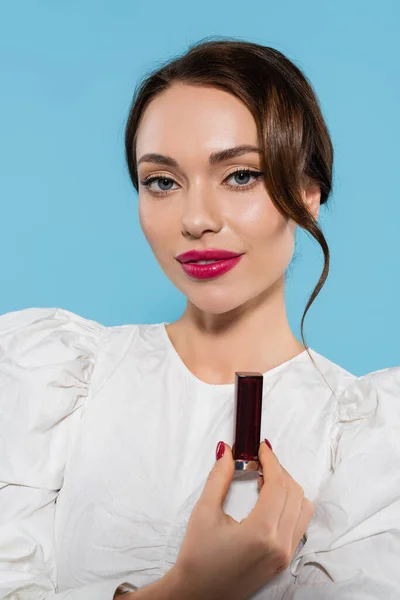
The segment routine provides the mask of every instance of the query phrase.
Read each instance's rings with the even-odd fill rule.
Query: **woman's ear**
[[[314,182],[307,180],[306,186],[303,190],[303,195],[305,204],[312,214],[315,220],[319,219],[318,218],[320,207],[321,193],[320,186]]]

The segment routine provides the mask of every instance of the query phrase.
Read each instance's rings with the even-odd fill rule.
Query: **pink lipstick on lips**
[[[235,463],[235,471],[258,471],[262,469],[258,458],[258,450],[260,442],[262,407],[263,375],[257,372],[235,372],[235,408],[234,412],[235,434],[235,441],[233,445],[233,456]]]
[[[230,270],[240,261],[242,254],[232,252],[225,250],[208,248],[203,250],[190,250],[175,257],[181,264],[183,270],[190,276],[197,279],[208,279],[217,277]]]

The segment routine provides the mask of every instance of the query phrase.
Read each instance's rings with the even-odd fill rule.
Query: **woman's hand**
[[[254,593],[288,566],[299,542],[305,532],[314,511],[314,505],[305,498],[303,489],[280,464],[275,455],[263,441],[258,449],[263,476],[259,476],[259,497],[255,506],[246,518],[239,523],[224,512],[222,507],[234,474],[234,463],[231,449],[226,443],[224,455],[216,462],[207,480],[201,496],[193,508],[175,565],[167,575],[174,584],[177,598],[194,600],[206,598],[210,600],[243,600]]]

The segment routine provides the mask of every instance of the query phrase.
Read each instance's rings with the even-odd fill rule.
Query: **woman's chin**
[[[234,300],[231,295],[222,297],[199,297],[194,295],[190,297],[187,297],[189,302],[195,306],[199,310],[207,314],[218,315],[224,314],[233,311],[244,303],[238,298],[237,294]]]

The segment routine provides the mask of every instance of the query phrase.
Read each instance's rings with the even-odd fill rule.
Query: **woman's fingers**
[[[274,453],[264,444],[260,444],[259,456],[262,467],[263,474],[258,477],[259,500],[261,499],[260,508],[269,511],[269,516],[278,514],[270,511],[270,506],[266,499],[275,500],[279,498],[277,505],[280,509],[277,525],[278,537],[282,540],[287,539],[288,549],[292,555],[307,528],[314,512],[314,505],[304,497],[304,490],[280,464]]]
[[[278,524],[278,534],[280,538],[287,540],[288,546],[288,551],[292,551],[293,545],[296,547],[304,532],[299,533],[298,529],[298,524],[303,507],[304,495],[303,488],[292,479],[292,480],[288,482],[288,491],[285,505]],[[296,542],[297,535],[298,537]]]
[[[234,465],[232,451],[229,445],[225,443],[224,452],[223,456],[215,462],[213,469],[210,471],[201,495],[197,503],[200,506],[207,506],[214,509],[217,504],[222,510],[222,507],[234,475]]]
[[[263,441],[260,445],[258,454],[262,469],[263,475],[263,484],[261,485],[261,475],[258,482],[260,493],[256,504],[246,519],[249,525],[254,525],[258,534],[260,529],[267,535],[274,533],[286,501],[287,487],[284,474],[281,466],[275,455]]]
[[[302,504],[301,512],[294,531],[292,541],[292,552],[293,554],[299,542],[302,538],[307,529],[309,523],[314,513],[314,504],[306,498],[304,496]]]
[[[284,467],[282,467],[284,474],[290,488],[285,506],[279,526],[293,531],[292,546],[294,552],[300,540],[303,536],[314,513],[314,504],[305,497],[303,488],[294,480]]]

